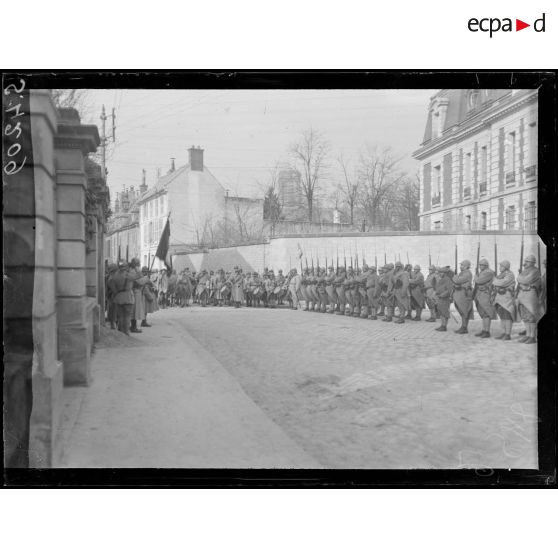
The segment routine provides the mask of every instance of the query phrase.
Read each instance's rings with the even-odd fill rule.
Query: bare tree
[[[405,230],[414,231],[419,230],[420,226],[419,219],[419,188],[418,175],[414,179],[406,177],[399,186],[398,205],[397,211],[398,223],[398,228]]]
[[[301,137],[298,141],[290,146],[289,152],[293,160],[293,167],[300,173],[301,179],[301,186],[306,202],[307,218],[312,223],[314,203],[320,179],[324,178],[326,166],[326,158],[329,151],[329,144],[319,131],[310,128],[302,132]]]
[[[337,161],[341,169],[344,181],[340,184],[338,188],[340,192],[342,200],[347,205],[350,224],[353,225],[355,216],[355,209],[360,191],[360,183],[358,173],[351,165],[342,153],[338,156]]]
[[[270,221],[274,224],[283,219],[283,209],[282,202],[279,195],[279,175],[281,164],[277,162],[274,167],[270,169],[267,179],[264,181],[258,181],[257,184],[264,199],[263,216],[264,220]]]
[[[383,210],[391,208],[391,202],[396,195],[398,187],[405,174],[398,168],[401,158],[394,154],[391,148],[367,147],[366,151],[361,154],[359,172],[360,187],[358,199],[370,228],[386,227],[389,214]]]
[[[89,101],[89,92],[85,89],[52,89],[51,92],[52,98],[54,103],[57,108],[73,108],[78,110],[82,119],[89,117],[92,107]]]

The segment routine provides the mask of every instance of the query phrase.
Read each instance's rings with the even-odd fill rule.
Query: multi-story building
[[[139,249],[142,265],[151,266],[168,217],[170,222],[170,254],[182,253],[196,248],[231,243],[236,240],[248,240],[261,232],[263,225],[263,200],[231,196],[204,164],[204,149],[192,146],[189,150],[189,163],[176,169],[173,158],[171,167],[166,175],[159,178],[154,186],[145,189],[137,202],[139,222]],[[155,261],[154,268],[160,267],[163,262]]]
[[[430,99],[426,127],[422,144],[413,155],[420,163],[420,230],[466,231],[471,230],[537,230],[537,169],[538,99],[536,90],[446,90],[440,91]]]
[[[143,181],[138,190],[133,187],[125,188],[117,194],[114,204],[114,212],[107,226],[107,231],[105,243],[105,255],[108,261],[112,262],[116,262],[121,259],[130,260],[135,257],[140,258],[139,219],[139,215],[138,202],[141,195],[147,188],[145,181],[145,172],[144,174]]]

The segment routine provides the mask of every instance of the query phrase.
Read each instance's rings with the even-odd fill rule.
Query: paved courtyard
[[[481,325],[478,319],[472,322],[469,335],[456,335],[457,323],[450,321],[450,332],[435,332],[436,324],[409,322],[402,325],[303,311],[193,307],[160,311],[152,316],[153,327],[134,337],[129,346],[99,348],[95,357],[93,387],[68,389],[64,466],[163,467],[471,468],[537,468],[536,346],[514,342],[520,325],[514,325],[514,341],[480,340],[473,335]],[[500,333],[496,323],[492,333]]]

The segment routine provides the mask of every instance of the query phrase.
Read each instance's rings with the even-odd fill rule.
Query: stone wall
[[[344,253],[348,264],[358,254],[359,263],[364,258],[368,264],[384,264],[384,254],[389,263],[398,259],[407,264],[407,255],[411,264],[418,264],[425,270],[428,266],[430,257],[434,265],[455,265],[455,250],[457,245],[458,260],[469,259],[475,266],[478,244],[480,240],[480,256],[488,259],[493,269],[495,256],[494,247],[496,241],[498,261],[509,260],[515,274],[519,266],[522,233],[512,231],[506,233],[500,232],[458,233],[449,234],[432,232],[411,233],[405,232],[286,236],[273,238],[267,243],[209,250],[205,252],[173,257],[173,266],[179,271],[186,267],[194,270],[223,268],[227,271],[237,265],[244,270],[261,272],[266,267],[285,271],[293,267],[300,269],[299,250],[303,252],[302,265],[313,262],[324,266],[327,258],[328,265],[336,262],[338,256],[340,266],[344,261]],[[533,254],[538,258],[538,235],[524,233],[524,255]],[[541,260],[546,257],[546,247],[540,242]]]

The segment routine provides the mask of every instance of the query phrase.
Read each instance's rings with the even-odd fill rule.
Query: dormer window
[[[431,134],[433,139],[439,138],[442,134],[445,127],[445,123],[448,103],[448,99],[439,97],[433,102],[431,106],[431,111],[432,119],[431,117],[432,127]]]
[[[471,90],[468,94],[467,102],[468,106],[468,110],[472,110],[477,109],[480,103],[480,91],[478,90]]]

